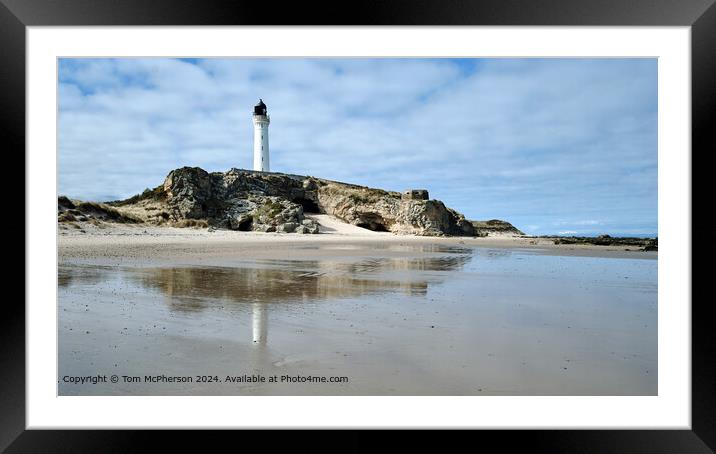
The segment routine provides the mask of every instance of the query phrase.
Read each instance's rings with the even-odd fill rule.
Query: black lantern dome
[[[267,107],[262,100],[261,98],[258,103],[254,106],[254,115],[259,115],[266,116],[267,114]]]

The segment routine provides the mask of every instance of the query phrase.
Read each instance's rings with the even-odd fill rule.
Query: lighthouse
[[[263,101],[260,99],[258,104],[254,106],[253,114],[254,136],[253,168],[255,171],[270,172],[269,157],[269,151],[268,130],[270,119],[267,113],[267,108]]]

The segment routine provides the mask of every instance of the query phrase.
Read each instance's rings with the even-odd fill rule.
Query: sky
[[[503,219],[532,235],[655,235],[657,231],[657,59],[419,59],[239,58],[171,59],[166,58],[66,59],[59,60],[59,103],[58,138],[59,194],[95,202],[122,199],[160,185],[171,170],[184,166],[199,166],[208,171],[225,171],[231,168],[252,168],[253,139],[252,108],[262,97],[271,119],[269,140],[271,171],[313,176],[396,191],[419,187],[472,220]]]

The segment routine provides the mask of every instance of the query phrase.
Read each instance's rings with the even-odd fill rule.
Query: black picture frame
[[[130,25],[433,25],[456,26],[474,25],[585,26],[691,26],[692,62],[692,156],[712,151],[711,123],[716,116],[716,7],[713,0],[504,0],[477,1],[459,0],[368,1],[348,3],[320,0],[309,2],[282,2],[270,7],[261,2],[217,0],[0,0],[0,125],[6,156],[25,157],[25,33],[28,26],[100,25],[107,26]],[[692,299],[692,430],[577,430],[460,432],[461,437],[479,437],[480,444],[498,441],[501,446],[528,446],[532,451],[567,452],[594,452],[709,453],[716,449],[716,424],[714,392],[716,385],[714,337],[711,333],[707,299]],[[2,320],[0,364],[2,383],[0,394],[0,449],[9,452],[59,452],[139,451],[149,449],[157,433],[146,431],[63,431],[25,430],[25,309],[18,299],[6,299]],[[288,437],[271,437],[271,450],[289,447],[293,451],[314,451],[322,447],[313,442],[306,444],[305,435],[295,433]],[[362,433],[335,432],[342,441],[339,451],[365,450],[369,446]],[[413,432],[408,436],[384,441],[381,448],[400,448],[406,439],[429,446],[422,433]],[[209,433],[175,432],[170,437],[181,444]],[[211,433],[213,444],[231,437],[231,432]],[[692,237],[701,233],[692,228]],[[25,248],[31,239],[25,235]],[[690,304],[680,300],[674,304]]]

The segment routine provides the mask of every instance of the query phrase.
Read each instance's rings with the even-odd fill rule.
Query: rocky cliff
[[[471,221],[473,226],[478,234],[478,236],[501,235],[523,236],[525,234],[508,222],[495,219],[484,221]]]
[[[430,236],[451,235],[473,236],[476,232],[471,222],[458,212],[447,207],[439,200],[427,200],[427,190],[415,196],[321,179],[313,177],[232,169],[227,172],[208,172],[198,167],[184,167],[170,172],[162,185],[125,200],[106,203],[129,218],[157,225],[205,225],[217,228],[271,232],[318,233],[318,226],[311,220],[305,218],[304,213],[325,213],[351,224],[377,231]]]

